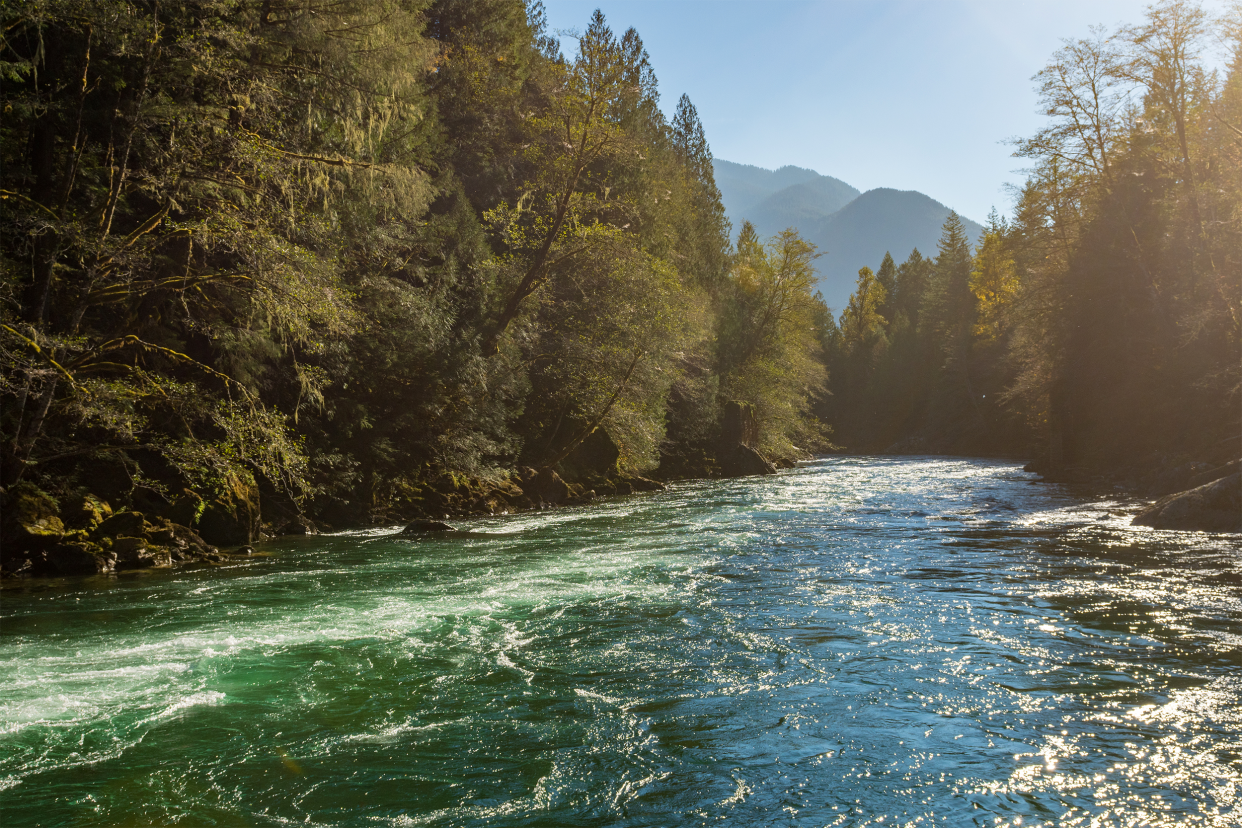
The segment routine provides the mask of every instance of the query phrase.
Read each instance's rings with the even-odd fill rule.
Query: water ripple
[[[1006,463],[966,459],[850,457],[820,461],[774,477],[680,484],[659,495],[616,499],[588,507],[467,521],[464,536],[411,541],[389,529],[283,541],[264,548],[270,555],[218,569],[24,585],[4,590],[0,636],[0,792],[5,826],[135,824],[476,826],[697,824],[883,826],[1235,826],[1242,823],[1242,586],[1237,537],[1130,528],[1136,504],[1116,498],[1085,502]]]

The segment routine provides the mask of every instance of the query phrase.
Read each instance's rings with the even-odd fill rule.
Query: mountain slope
[[[716,159],[713,162],[715,180],[722,195],[723,206],[736,227],[740,227],[743,216],[750,208],[775,193],[788,187],[824,177],[812,170],[791,166],[787,166],[772,170]]]
[[[816,263],[820,274],[819,286],[828,305],[838,312],[846,306],[860,267],[878,268],[886,251],[890,252],[899,265],[917,247],[924,256],[935,256],[943,224],[950,212],[950,208],[919,192],[879,188],[862,194],[833,215],[799,227],[805,239],[816,244],[824,254]],[[977,240],[982,231],[982,226],[962,216],[968,239]]]
[[[744,211],[745,217],[753,222],[758,232],[764,236],[773,235],[789,227],[806,227],[823,220],[840,210],[860,195],[860,191],[837,179],[825,176],[787,187],[772,194]]]
[[[845,182],[802,168],[787,166],[774,171],[717,159],[714,163],[717,182],[727,214],[737,232],[744,220],[751,220],[762,237],[771,236],[791,226],[797,228],[805,239],[816,244],[824,254],[817,262],[820,289],[828,305],[839,313],[846,306],[860,267],[878,268],[886,251],[900,264],[917,247],[924,256],[934,256],[943,224],[951,209],[920,192],[881,188],[862,193]],[[976,241],[982,231],[981,225],[962,217],[969,237]]]

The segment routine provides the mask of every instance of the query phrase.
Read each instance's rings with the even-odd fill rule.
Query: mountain
[[[858,271],[863,265],[877,270],[886,252],[891,252],[898,265],[916,248],[925,256],[935,256],[943,225],[951,209],[920,192],[878,188],[862,194],[833,215],[799,227],[804,237],[826,252],[817,262],[820,289],[828,305],[838,312],[844,308],[854,287]],[[979,238],[984,228],[977,223],[961,216],[968,237],[973,241]]]
[[[863,193],[838,179],[803,168],[787,166],[774,171],[717,159],[713,166],[726,212],[736,230],[744,220],[750,220],[762,236],[771,236],[790,226],[798,228],[804,238],[816,244],[824,254],[818,261],[819,287],[828,305],[838,313],[845,307],[861,266],[877,269],[887,251],[901,264],[916,246],[925,256],[934,256],[942,226],[951,209],[920,192],[880,188]],[[979,224],[962,216],[969,237],[976,240],[983,230]]]
[[[826,219],[856,199],[861,194],[858,190],[843,182],[831,177],[821,177],[784,188],[770,195],[747,210],[747,216],[762,236],[773,235],[791,226],[806,227]]]
[[[716,183],[721,191],[723,206],[730,217],[739,228],[741,221],[738,217],[770,196],[789,187],[822,178],[835,181],[812,170],[791,166],[784,166],[777,170],[772,170],[716,159],[713,163]]]

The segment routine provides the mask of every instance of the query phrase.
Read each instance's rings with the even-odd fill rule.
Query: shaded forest
[[[567,58],[546,31],[542,6],[513,0],[281,0],[181,3],[51,0],[6,7],[4,44],[2,357],[3,484],[9,497],[27,491],[27,512],[86,530],[106,511],[123,507],[199,528],[210,542],[246,543],[260,534],[526,507],[658,486],[646,477],[762,472],[828,446],[809,405],[825,379],[813,327],[813,251],[793,236],[733,245],[713,178],[711,153],[692,102],[682,97],[670,122],[661,111],[656,77],[637,31],[616,35],[596,12]]]
[[[1005,454],[1038,458],[1031,467],[1059,479],[1113,478],[1151,494],[1169,492],[1222,468],[1242,454],[1240,303],[1242,294],[1242,18],[1213,20],[1196,4],[1171,0],[1150,7],[1144,22],[1066,42],[1034,79],[1048,124],[1034,136],[1014,141],[1015,155],[1031,165],[1012,217],[991,216],[980,239],[969,239],[955,216],[947,220],[936,251],[914,252],[899,266],[891,256],[860,272],[851,301],[824,339],[832,392],[816,409],[836,430],[837,440],[857,450],[911,453]],[[1224,71],[1209,71],[1208,60],[1225,48]]]

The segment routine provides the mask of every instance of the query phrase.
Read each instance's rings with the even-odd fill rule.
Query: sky
[[[1013,200],[1005,185],[1022,183],[1021,160],[1013,158],[1006,139],[1032,134],[1044,124],[1031,78],[1045,65],[1063,38],[1086,37],[1092,24],[1140,23],[1147,3],[1138,0],[707,0],[544,0],[552,30],[584,30],[594,9],[600,8],[618,36],[633,25],[643,38],[660,84],[662,109],[670,115],[683,92],[695,103],[715,157],[771,169],[790,164],[836,177],[864,191],[879,187],[921,191],[980,223],[993,207],[1010,213]],[[562,48],[570,56],[576,44],[563,37]]]

